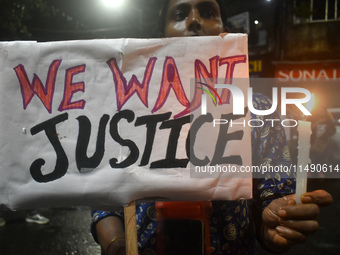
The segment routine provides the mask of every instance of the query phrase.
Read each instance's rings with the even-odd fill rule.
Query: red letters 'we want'
[[[178,101],[185,109],[173,117],[176,118],[189,114],[191,110],[194,110],[200,106],[201,102],[201,95],[202,91],[195,89],[194,95],[191,104],[185,93],[175,61],[172,57],[166,57],[164,61],[162,77],[159,93],[154,106],[151,112],[154,113],[161,109],[167,100],[171,89],[175,94]],[[142,103],[148,108],[148,90],[157,58],[150,58],[145,68],[144,76],[141,83],[134,74],[128,83],[122,72],[118,67],[116,59],[112,58],[107,63],[112,73],[115,87],[116,95],[117,110],[120,111],[126,102],[131,98],[133,94],[137,94]],[[62,60],[54,60],[50,65],[47,76],[45,86],[35,73],[31,84],[28,78],[25,68],[21,64],[14,68],[20,83],[23,101],[23,106],[25,110],[35,94],[37,95],[49,113],[52,113],[52,103],[57,73]],[[222,58],[215,56],[209,59],[210,63],[210,71],[200,60],[196,59],[194,65],[194,75],[196,79],[202,80],[213,87],[216,82],[216,78],[219,77],[218,72],[218,66],[226,66],[225,80],[231,82],[232,80],[235,66],[240,63],[246,63],[246,55],[235,56]],[[58,110],[61,111],[73,109],[84,109],[85,105],[85,100],[72,101],[73,94],[79,91],[85,92],[85,87],[84,82],[73,82],[73,76],[77,74],[85,71],[85,64],[65,69],[65,75],[64,94]],[[222,103],[229,104],[230,91],[224,90],[221,95]]]
[[[20,84],[23,101],[23,106],[25,110],[35,94],[37,95],[49,113],[52,113],[52,104],[55,87],[56,78],[58,70],[62,60],[54,60],[51,64],[49,68],[46,80],[45,87],[37,75],[35,73],[31,84],[28,78],[26,71],[23,65],[21,64],[14,68]],[[64,95],[61,103],[58,110],[61,111],[72,109],[83,109],[85,105],[85,100],[80,100],[75,102],[71,102],[73,94],[79,91],[84,91],[84,83],[82,82],[73,83],[72,80],[74,75],[85,71],[85,65],[81,65],[79,66],[73,67],[66,70],[65,78],[64,91]]]

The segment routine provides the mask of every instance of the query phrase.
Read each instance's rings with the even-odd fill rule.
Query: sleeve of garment
[[[287,143],[283,126],[281,124],[280,116],[276,110],[271,114],[266,116],[254,115],[252,113],[252,119],[262,120],[263,126],[252,128],[252,161],[254,166],[260,166],[263,171],[254,175],[254,198],[258,198],[266,205],[270,203],[272,199],[295,193],[295,181]],[[253,104],[256,109],[268,109],[271,107],[271,103],[270,99],[260,94],[254,94],[253,99]]]

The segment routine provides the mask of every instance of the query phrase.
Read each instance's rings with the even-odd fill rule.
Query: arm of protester
[[[119,217],[113,216],[109,216],[102,219],[96,224],[96,228],[98,241],[106,255],[114,254],[117,255],[126,255],[125,242],[125,237],[124,226],[122,221]]]
[[[318,190],[312,192],[304,193],[301,197],[302,204],[296,204],[295,199],[295,195],[291,195],[274,200],[265,208],[262,214],[263,223],[262,224],[262,233],[263,242],[267,247],[267,249],[273,252],[283,252],[295,245],[306,241],[308,235],[317,231],[319,226],[317,221],[320,211],[319,207],[331,205],[333,201],[332,195],[323,190]]]

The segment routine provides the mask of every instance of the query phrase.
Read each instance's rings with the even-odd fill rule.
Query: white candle
[[[311,130],[311,122],[305,121],[300,121],[299,120],[297,129],[298,131],[298,153],[296,173],[296,202],[297,204],[301,204],[301,202],[300,198],[303,193],[306,193],[307,189],[307,173],[308,173],[305,169],[308,164],[310,163],[310,159],[309,154],[311,145],[310,144],[310,139],[312,131]]]

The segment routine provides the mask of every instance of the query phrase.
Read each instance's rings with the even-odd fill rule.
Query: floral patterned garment
[[[275,173],[274,176],[268,175],[253,179],[253,200],[223,201],[212,201],[212,211],[210,219],[210,240],[211,250],[213,255],[220,254],[257,254],[255,236],[260,236],[259,231],[262,221],[262,211],[272,200],[295,192],[295,181],[291,173]],[[263,127],[254,127],[251,132],[252,142],[252,161],[254,165],[290,166],[291,162],[283,128],[279,121],[264,121]],[[139,253],[149,255],[156,254],[156,211],[154,203],[143,203],[136,206],[138,239]],[[95,225],[99,220],[108,216],[118,216],[123,220],[123,212],[93,211],[92,214],[93,222],[91,227],[91,231],[96,241]],[[256,109],[269,109],[271,106],[271,101],[266,97],[260,94],[253,94],[253,104]],[[275,112],[268,116],[259,116],[252,114],[251,119],[280,119],[279,113]]]

